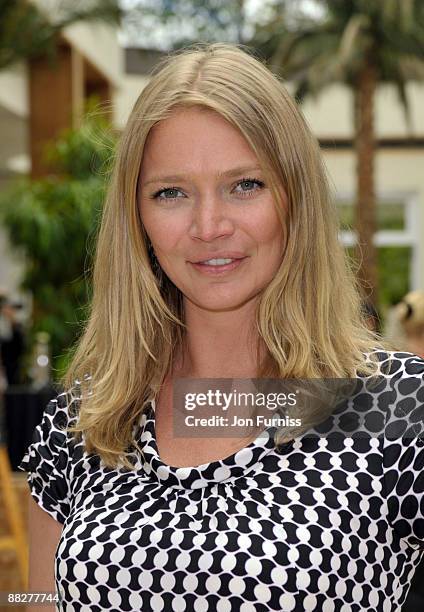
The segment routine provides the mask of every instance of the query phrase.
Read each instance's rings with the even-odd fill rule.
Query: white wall
[[[424,136],[424,85],[414,84],[408,84],[407,89],[410,104],[411,118],[414,129],[411,133],[407,127],[404,113],[399,101],[395,88],[391,86],[383,86],[378,89],[375,101],[375,124],[377,136],[388,138],[393,137]],[[351,137],[352,131],[352,95],[346,87],[336,85],[329,88],[314,100],[310,99],[306,100],[302,106],[305,117],[315,133],[322,138],[332,137],[345,138]]]
[[[99,22],[85,23],[81,22],[68,27],[64,32],[65,37],[79,50],[102,72],[113,82],[117,82],[123,70],[123,54],[121,49],[118,45],[117,32],[117,26],[106,24]],[[52,22],[58,21],[65,6],[70,4],[60,2],[57,0],[29,0],[40,8]]]
[[[377,196],[381,201],[392,198],[404,202],[411,217],[410,227],[404,231],[408,235],[415,252],[411,265],[410,290],[424,288],[424,243],[422,239],[424,235],[424,149],[406,150],[387,149],[378,151],[375,161],[375,183]],[[324,158],[335,194],[339,199],[350,198],[354,199],[356,172],[356,160],[352,151],[338,150],[331,151],[325,150]],[[394,237],[392,244],[396,241],[399,237]]]
[[[136,75],[122,75],[119,86],[115,92],[113,101],[114,111],[114,116],[116,125],[119,129],[123,129],[134,104],[143,89],[148,82],[149,78]]]
[[[123,49],[119,46],[117,34],[117,28],[105,24],[97,23],[77,23],[67,28],[64,32],[64,37],[93,64],[115,86],[119,86],[120,81],[124,68],[124,54]]]
[[[8,69],[0,71],[0,105],[14,114],[20,117],[27,117],[29,110],[29,103],[28,80],[26,63],[19,63]]]

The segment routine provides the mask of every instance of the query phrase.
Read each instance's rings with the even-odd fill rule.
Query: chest
[[[110,474],[97,473],[98,480],[88,487],[87,469],[81,466],[78,505],[62,534],[57,553],[57,583],[70,610],[82,592],[67,589],[69,575],[81,576],[77,589],[86,588],[85,600],[91,609],[99,606],[99,592],[105,592],[114,609],[132,610],[196,609],[203,597],[203,610],[219,609],[218,602],[225,598],[233,609],[243,609],[242,592],[246,609],[283,610],[342,610],[346,600],[352,612],[368,609],[384,612],[379,602],[393,597],[392,585],[405,582],[413,567],[408,564],[387,522],[383,499],[375,486],[380,477],[355,464],[357,455],[350,450],[341,453],[329,448],[321,449],[310,440],[284,455],[267,454],[247,478],[213,483],[201,489],[175,489],[159,478],[130,472],[109,478]],[[336,466],[331,460],[334,455],[339,459]],[[189,593],[193,599],[182,600]]]
[[[187,415],[173,411],[172,396],[167,389],[156,399],[155,416],[155,428],[156,442],[160,459],[165,464],[175,467],[192,467],[224,459],[244,448],[257,436],[257,432],[252,436],[243,436],[229,437],[226,431],[224,437],[214,432],[212,428],[205,429],[204,427],[193,428],[193,433],[182,438],[179,434],[181,422]],[[205,431],[210,435],[205,436]]]
[[[179,467],[192,467],[224,459],[234,454],[248,445],[252,440],[240,437],[232,438],[227,437],[221,438],[217,436],[209,437],[196,437],[195,431],[191,437],[179,437],[175,430],[172,415],[165,416],[160,410],[156,413],[155,424],[156,442],[159,456],[162,462],[170,466]]]

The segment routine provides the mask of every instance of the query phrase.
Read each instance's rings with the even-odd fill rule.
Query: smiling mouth
[[[236,269],[240,267],[247,257],[242,257],[240,258],[214,258],[207,260],[199,262],[188,262],[196,269],[201,272],[208,274],[218,274],[228,272]]]

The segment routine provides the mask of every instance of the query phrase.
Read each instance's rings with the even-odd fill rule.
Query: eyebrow
[[[230,178],[237,175],[256,171],[261,170],[261,166],[241,166],[222,172],[218,172],[215,178]],[[157,176],[153,177],[147,181],[141,183],[143,187],[151,183],[161,182],[168,183],[179,181],[187,179],[187,175],[182,175],[174,174],[176,175]]]

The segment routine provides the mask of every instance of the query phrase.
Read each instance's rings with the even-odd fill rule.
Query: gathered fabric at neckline
[[[143,451],[142,465],[145,472],[167,486],[171,486],[183,489],[197,489],[220,483],[227,483],[248,475],[260,462],[263,458],[275,448],[274,435],[277,428],[273,426],[263,430],[258,435],[250,444],[225,458],[195,466],[183,467],[170,466],[160,459],[156,438],[155,419],[155,400],[151,399],[149,406],[142,416],[140,424],[142,433],[138,441]]]

